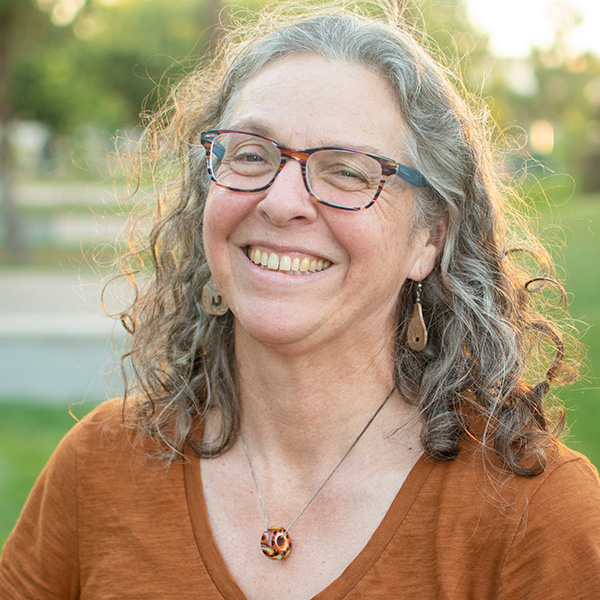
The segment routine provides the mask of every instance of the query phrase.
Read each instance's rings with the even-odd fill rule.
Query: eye
[[[381,176],[380,164],[367,156],[355,152],[339,150],[325,150],[315,153],[311,158],[310,167],[311,175],[315,180],[338,189],[348,191],[361,191],[376,186]]]
[[[224,158],[224,163],[229,164],[231,168],[243,170],[254,169],[275,169],[278,167],[280,160],[279,152],[276,147],[268,142],[253,138],[246,138],[230,140],[227,148],[227,152]]]
[[[268,159],[268,155],[265,148],[255,144],[247,144],[245,145],[241,145],[235,148],[231,149],[229,160],[240,162],[261,162]]]
[[[271,142],[249,134],[237,133],[227,133],[220,136],[219,141],[223,148],[222,159],[215,169],[222,178],[227,173],[232,173],[244,177],[265,177],[275,172],[280,164],[280,156],[278,148]],[[237,183],[238,188],[243,185],[241,183]]]
[[[332,175],[342,178],[353,178],[363,182],[367,181],[366,177],[358,171],[351,168],[347,165],[340,165],[332,168]]]

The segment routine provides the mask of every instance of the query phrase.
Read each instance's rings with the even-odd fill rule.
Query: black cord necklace
[[[285,558],[291,553],[292,546],[289,531],[315,499],[338,469],[364,434],[395,391],[395,386],[389,393],[376,411],[332,471],[327,477],[308,502],[300,511],[287,528],[270,526],[268,515],[258,486],[254,471],[245,440],[241,431],[240,434],[243,446],[249,465],[252,477],[266,522],[266,528],[261,537],[261,549],[264,555],[271,559],[278,560]]]

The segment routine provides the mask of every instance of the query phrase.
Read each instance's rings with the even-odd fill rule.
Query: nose
[[[316,202],[312,199],[303,179],[300,161],[294,157],[290,157],[286,161],[272,184],[266,191],[258,206],[259,210],[269,218],[272,223],[278,226],[284,226],[291,222],[312,221],[317,217],[317,210]]]

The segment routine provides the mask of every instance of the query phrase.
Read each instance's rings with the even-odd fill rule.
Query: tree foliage
[[[93,124],[109,130],[136,125],[142,108],[151,109],[161,94],[203,55],[210,41],[210,31],[218,21],[221,5],[220,0],[38,0],[0,0],[0,45],[4,59],[0,66],[0,104],[11,117],[38,120],[50,126],[55,133],[70,134],[82,123]],[[599,66],[597,56],[571,57],[564,46],[565,36],[558,31],[556,48],[535,51],[529,60],[518,62],[497,60],[489,51],[487,37],[469,22],[465,2],[461,0],[415,0],[411,2],[399,2],[408,18],[425,27],[454,68],[459,70],[475,93],[484,92],[494,117],[504,127],[516,124],[528,132],[534,121],[542,119],[552,124],[555,134],[555,149],[550,156],[539,156],[560,169],[577,171],[597,150],[598,102],[590,101],[589,84]],[[263,0],[247,0],[239,6],[256,8]],[[514,75],[525,71],[529,80],[525,85]],[[225,5],[231,11],[236,4],[230,2]]]
[[[136,124],[142,104],[155,100],[157,84],[164,76],[178,78],[185,67],[185,58],[195,59],[206,35],[205,16],[195,0],[123,0],[113,3],[97,0],[88,0],[77,13],[71,22],[58,26],[51,24],[51,15],[44,15],[33,2],[27,2],[27,10],[20,11],[19,20],[21,28],[28,32],[27,38],[37,40],[26,52],[18,52],[11,68],[9,85],[13,91],[15,114],[18,118],[39,120],[49,125],[55,132],[70,133],[81,123],[93,123],[110,129]],[[40,16],[45,19],[44,27],[32,24],[40,22]]]

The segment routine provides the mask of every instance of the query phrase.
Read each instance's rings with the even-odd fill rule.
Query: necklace
[[[243,434],[240,429],[240,435],[255,487],[265,519],[267,529],[263,533],[261,537],[261,549],[264,555],[271,559],[280,560],[287,557],[291,552],[292,546],[289,534],[290,530],[315,499],[338,469],[353,449],[387,402],[395,390],[395,386],[387,396],[360,433],[334,468],[307,503],[300,511],[287,528],[281,527],[271,527],[262,497],[257,482],[252,464]]]

